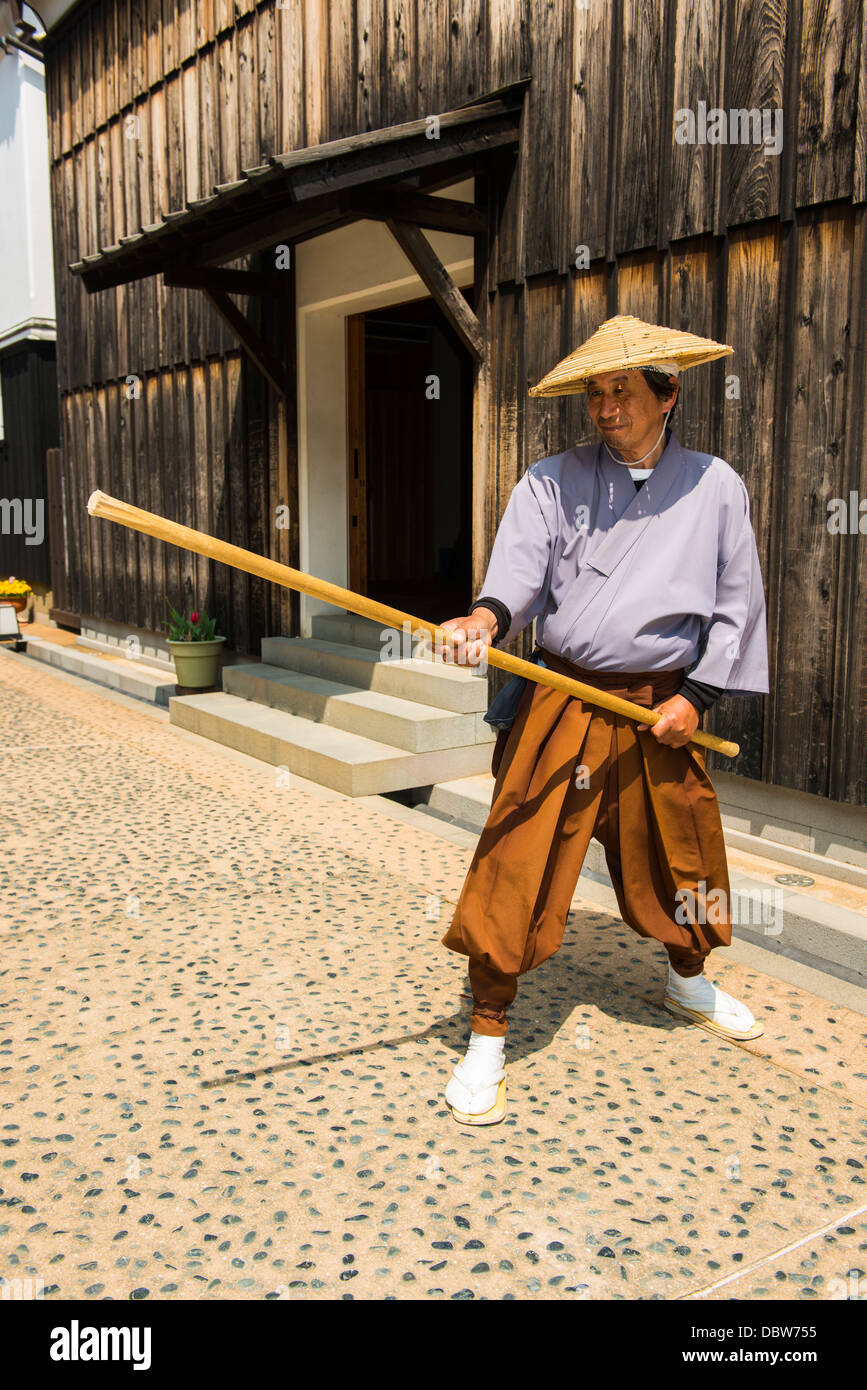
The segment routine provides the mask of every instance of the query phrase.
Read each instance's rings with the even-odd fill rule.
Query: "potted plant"
[[[178,613],[166,596],[172,619],[168,625],[168,641],[175,667],[178,685],[189,688],[206,688],[216,684],[222,644],[227,640],[222,636],[215,636],[215,620],[203,612],[193,612],[189,618]]]
[[[12,575],[6,580],[0,580],[0,603],[11,603],[17,612],[22,612],[27,608],[32,590],[30,585],[25,581],[17,579]]]

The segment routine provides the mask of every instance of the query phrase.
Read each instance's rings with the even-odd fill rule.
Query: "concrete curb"
[[[177,693],[177,683],[167,679],[165,672],[123,658],[109,659],[88,655],[75,647],[63,646],[35,637],[26,639],[26,655],[68,673],[147,702],[168,708],[169,699]]]
[[[859,974],[799,950],[788,943],[788,924],[782,939],[762,935],[750,939],[739,929],[733,933],[732,945],[719,955],[719,961],[741,963],[758,972],[805,990],[835,1006],[847,1008],[867,1018],[867,981]],[[430,833],[461,845],[471,853],[479,832],[432,812],[421,804],[409,806],[385,796],[373,796],[369,800],[382,814],[410,825],[428,827]],[[573,899],[573,908],[589,902],[615,917],[620,917],[619,907],[608,874],[601,845],[591,842]]]
[[[734,914],[733,939],[741,940],[772,954],[784,956],[858,986],[867,987],[867,919],[863,914],[796,890],[769,883],[733,869],[730,874]],[[477,835],[483,826],[490,807],[489,788],[482,777],[475,784],[469,779],[466,789],[440,785],[431,788],[427,802],[418,802],[416,809],[431,817],[444,819]],[[592,839],[582,869],[578,891],[592,898],[595,888],[602,887],[615,903],[614,910],[619,914],[602,846]],[[750,850],[776,862],[777,858],[775,844],[749,836]],[[743,833],[725,831],[726,844],[733,848],[742,848]],[[778,857],[782,867],[790,863],[787,856]]]

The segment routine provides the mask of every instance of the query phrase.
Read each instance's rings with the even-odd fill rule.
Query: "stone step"
[[[360,646],[377,651],[381,650],[383,628],[383,624],[356,614],[339,613],[315,614],[311,620],[312,637],[337,643]]]
[[[349,732],[413,753],[421,753],[493,741],[494,735],[479,713],[457,713],[380,692],[264,663],[223,670],[223,690],[227,693]]]
[[[313,638],[268,637],[261,642],[262,663],[317,676],[329,680],[458,713],[485,713],[489,703],[486,675],[473,675],[469,669],[446,664],[440,660],[428,660],[404,656],[393,659],[381,659],[379,650]]]
[[[76,646],[62,645],[45,639],[28,637],[26,641],[26,655],[69,673],[150,703],[165,707],[178,688],[173,677],[140,661],[117,657],[106,657],[91,655]]]
[[[858,864],[845,862],[828,855],[814,853],[793,846],[780,843],[773,834],[763,837],[744,832],[731,822],[736,819],[740,821],[737,810],[726,806],[720,796],[720,810],[727,844],[744,852],[760,856],[767,853],[769,842],[773,844],[773,856],[779,863],[812,876],[822,875],[867,889],[867,869]]]
[[[491,748],[485,743],[414,753],[221,691],[208,694],[176,697],[169,701],[170,723],[350,796],[374,795],[434,784],[437,780],[473,776],[490,768]]]

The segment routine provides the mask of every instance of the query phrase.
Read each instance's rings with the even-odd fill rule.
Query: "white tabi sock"
[[[668,993],[687,1007],[703,1014],[712,1021],[734,1029],[748,1029],[756,1022],[747,1006],[720,989],[702,974],[694,977],[684,977],[677,974],[668,962]]]
[[[446,1089],[445,1096],[447,1103],[460,1112],[468,1114],[480,1114],[491,1108],[496,1100],[498,1085],[505,1075],[504,1062],[504,1037],[493,1037],[471,1032],[467,1052],[462,1060],[456,1067]]]
[[[690,977],[685,977],[678,974],[669,963],[668,976],[669,992],[675,993],[686,999],[690,997],[697,1000],[708,996],[707,991],[710,983],[703,974]]]

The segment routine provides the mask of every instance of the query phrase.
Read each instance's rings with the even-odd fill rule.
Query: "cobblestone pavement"
[[[507,1041],[507,1121],[479,1131],[457,1127],[443,1102],[443,1087],[467,1040],[466,961],[440,945],[470,859],[469,849],[382,813],[376,802],[339,797],[169,726],[165,716],[52,672],[21,656],[0,651],[3,948],[0,966],[0,1273],[57,1299],[712,1298],[813,1300],[867,1295],[867,1081],[865,1018],[732,962],[720,951],[709,974],[764,1019],[766,1035],[753,1044],[733,1045],[673,1019],[661,1008],[665,953],[589,903],[571,914],[562,951],[522,981]]]

